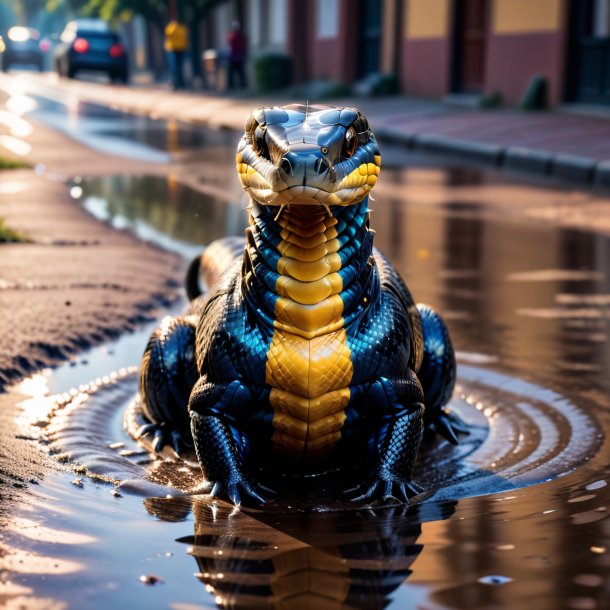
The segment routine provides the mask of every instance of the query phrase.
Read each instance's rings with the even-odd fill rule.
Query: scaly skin
[[[416,306],[406,286],[388,261],[373,246],[373,233],[369,228],[368,193],[376,183],[382,158],[365,116],[353,109],[289,106],[254,110],[236,155],[237,172],[252,202],[245,244],[230,238],[213,243],[189,272],[189,296],[193,298],[194,315],[165,323],[152,337],[144,356],[141,377],[143,409],[160,448],[170,442],[179,454],[190,423],[198,459],[215,495],[236,503],[264,503],[268,490],[261,486],[261,470],[270,485],[276,477],[338,470],[347,487],[350,478],[360,483],[352,494],[354,500],[368,504],[393,498],[403,503],[420,490],[410,478],[425,424],[456,443],[455,421],[442,409],[450,399],[455,379],[455,362],[448,332],[440,316],[425,306]],[[212,288],[199,297],[192,278],[200,274]]]

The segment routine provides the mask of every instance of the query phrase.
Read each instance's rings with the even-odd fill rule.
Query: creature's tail
[[[197,298],[216,282],[224,271],[234,262],[236,258],[243,255],[245,244],[245,238],[232,236],[220,239],[213,242],[198,256],[193,259],[188,268],[185,280],[185,285],[187,296],[191,301]]]
[[[191,301],[201,295],[202,291],[199,282],[199,278],[202,254],[192,260],[188,267],[185,279],[185,286],[187,297]]]

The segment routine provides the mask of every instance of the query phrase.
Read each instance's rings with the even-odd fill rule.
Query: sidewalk
[[[513,109],[484,110],[467,108],[434,101],[397,96],[386,98],[355,98],[330,100],[325,103],[358,107],[366,113],[380,141],[399,143],[418,150],[457,156],[508,169],[557,177],[576,183],[610,187],[610,120],[602,117],[579,115],[561,111],[528,113]],[[147,87],[110,86],[92,82],[63,80],[59,84],[55,75],[45,75],[37,81],[46,88],[54,86],[74,94],[80,99],[158,118],[177,120],[241,131],[252,108],[263,105],[279,105],[296,100],[275,96],[241,98],[189,92],[175,92]]]

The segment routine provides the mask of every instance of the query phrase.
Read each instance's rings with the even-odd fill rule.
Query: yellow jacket
[[[172,19],[165,28],[165,50],[170,52],[174,51],[186,51],[189,43],[188,38],[188,30],[184,25]]]

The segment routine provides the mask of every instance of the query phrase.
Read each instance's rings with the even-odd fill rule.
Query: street
[[[58,79],[53,75],[20,72],[0,76],[0,151],[26,161],[33,169],[2,170],[0,217],[31,240],[20,244],[2,244],[1,299],[16,338],[3,342],[3,375],[6,391],[0,409],[7,444],[0,456],[1,484],[0,605],[51,608],[147,607],[151,608],[278,607],[347,608],[603,608],[608,604],[607,575],[610,566],[609,489],[610,375],[610,195],[584,185],[500,170],[463,158],[426,154],[392,141],[390,119],[384,123],[380,143],[383,165],[371,206],[375,243],[399,270],[417,300],[431,305],[445,316],[458,354],[458,385],[450,405],[472,428],[457,449],[442,441],[429,441],[417,461],[415,479],[426,491],[407,509],[316,513],[244,511],[231,515],[225,503],[215,507],[201,495],[187,495],[201,474],[188,465],[153,460],[123,431],[123,420],[137,388],[137,365],[155,321],[186,305],[180,288],[188,261],[215,238],[244,232],[247,203],[234,171],[234,154],[248,107],[276,101],[200,97],[198,115],[231,114],[233,129],[193,121],[193,92],[157,108],[121,105],[119,98],[138,97],[134,88]],[[386,102],[368,99],[362,104],[382,118]],[[61,214],[41,215],[45,197]],[[14,485],[19,471],[25,472],[21,487]],[[67,301],[74,319],[63,319]]]

